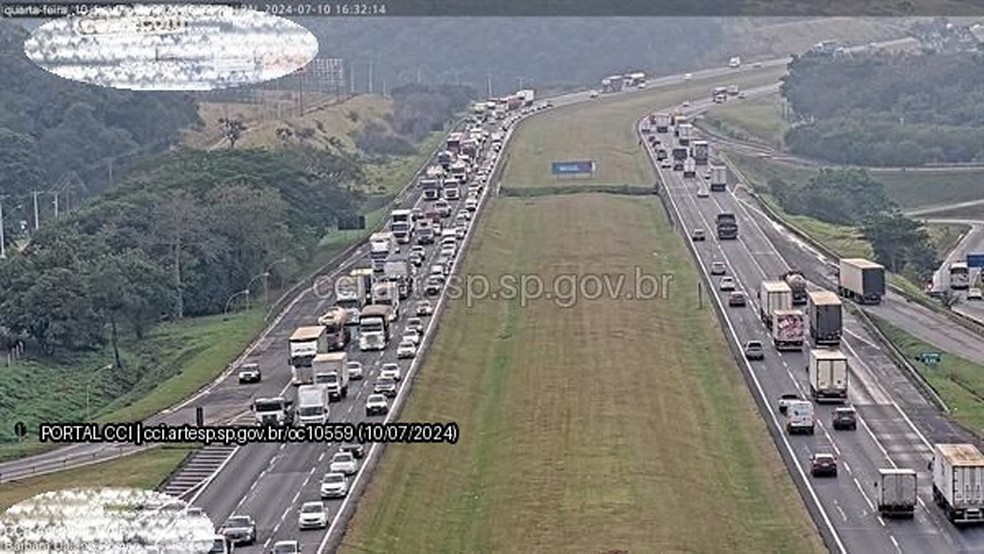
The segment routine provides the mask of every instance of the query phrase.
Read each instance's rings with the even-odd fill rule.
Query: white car
[[[660,162],[660,167],[663,169],[669,169],[672,167],[672,163],[670,159],[665,159]]]
[[[596,90],[591,90],[590,93],[590,98],[596,98],[599,96],[599,92]]]
[[[726,266],[724,262],[718,261],[714,261],[711,266],[711,271],[710,271],[712,275],[726,275]]]
[[[456,254],[456,248],[452,246],[448,245],[442,247],[439,252],[439,256],[444,256],[449,258],[453,258]]]
[[[397,357],[401,359],[406,358],[414,358],[416,354],[417,349],[415,344],[411,340],[404,338],[399,344],[397,351]]]
[[[720,279],[719,284],[719,290],[724,291],[735,291],[735,283],[733,278],[729,276],[725,276]]]
[[[335,498],[343,498],[348,494],[349,487],[346,475],[342,473],[332,473],[330,472],[325,474],[321,482],[320,489],[320,494],[322,499]]]
[[[418,331],[414,330],[406,329],[403,335],[402,340],[407,340],[413,342],[414,346],[419,346],[421,341],[421,335]]]
[[[966,296],[967,300],[982,300],[982,289],[978,288],[969,288]]]
[[[402,377],[400,367],[397,363],[390,362],[388,363],[384,363],[381,367],[379,378],[387,377],[391,378],[395,381],[399,381]]]
[[[709,192],[707,188],[701,187],[697,189],[697,197],[700,198],[708,198],[709,196]]]
[[[388,413],[388,405],[386,396],[383,394],[370,394],[367,399],[366,404],[366,416],[385,415]]]
[[[466,222],[471,220],[472,215],[469,211],[465,210],[460,210],[456,215],[456,220],[459,221],[466,221]]]
[[[327,527],[328,523],[328,518],[324,504],[320,501],[312,501],[303,503],[299,511],[298,524],[300,529],[321,528]]]
[[[364,375],[362,363],[358,361],[349,361],[347,364],[349,377],[350,379],[357,380],[363,379]]]
[[[430,301],[426,300],[419,300],[416,304],[416,312],[417,316],[429,316],[433,314],[433,306]]]
[[[329,471],[333,473],[342,473],[346,475],[352,475],[356,473],[358,468],[358,463],[352,454],[348,452],[337,452],[332,456],[329,467]]]
[[[284,541],[279,541],[274,544],[271,550],[271,554],[300,554],[301,552],[298,541],[288,540]]]
[[[463,225],[459,224],[455,229],[455,236],[459,239],[464,239],[467,233],[467,225]]]
[[[406,329],[411,330],[417,331],[422,333],[424,328],[422,320],[418,317],[408,317],[406,324]]]
[[[693,78],[693,74],[691,73],[686,73],[684,76],[684,80],[690,80]]]
[[[691,107],[691,105],[690,101],[683,101],[682,106],[683,108],[687,108]]]
[[[465,209],[468,211],[473,212],[477,210],[478,206],[478,202],[477,198],[472,197],[465,200]]]

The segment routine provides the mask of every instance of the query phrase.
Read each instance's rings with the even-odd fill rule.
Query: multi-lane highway
[[[858,431],[834,431],[830,425],[832,406],[818,405],[818,430],[814,436],[787,437],[776,408],[779,395],[793,391],[807,397],[808,388],[805,351],[779,353],[771,347],[768,333],[757,314],[756,292],[762,280],[773,280],[792,265],[805,271],[814,288],[832,288],[829,262],[759,212],[730,186],[728,191],[699,199],[696,193],[703,180],[701,167],[696,179],[683,179],[682,173],[659,169],[664,195],[688,239],[693,228],[705,229],[709,240],[693,243],[693,250],[721,304],[727,322],[726,333],[738,344],[757,339],[768,345],[765,361],[746,363],[753,394],[760,398],[767,424],[778,430],[778,446],[790,462],[790,471],[800,487],[806,503],[816,509],[818,526],[824,530],[831,550],[850,552],[984,552],[984,529],[955,530],[933,503],[928,466],[931,442],[972,439],[944,418],[916,391],[851,314],[845,310],[845,337],[841,348],[851,361],[849,402],[859,409]],[[879,517],[873,501],[878,468],[905,467],[918,471],[920,503],[913,521],[887,521]],[[749,307],[729,309],[723,302],[726,293],[716,292],[717,279],[706,273],[714,260],[726,263],[729,273],[749,295]],[[810,456],[815,452],[831,452],[839,458],[842,472],[836,479],[815,480],[809,476]],[[715,215],[724,211],[736,214],[740,228],[738,241],[718,241],[713,231]],[[662,135],[665,142],[674,140],[670,134]]]

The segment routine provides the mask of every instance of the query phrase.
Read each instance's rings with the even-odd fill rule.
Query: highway
[[[969,225],[970,229],[943,261],[939,269],[947,272],[951,263],[957,261],[966,261],[967,253],[984,253],[984,221],[968,219],[920,217],[916,218],[928,223],[955,223]],[[955,291],[960,299],[958,303],[952,307],[954,311],[984,324],[984,301],[967,300],[966,291]],[[981,282],[981,269],[971,267],[971,285]],[[983,199],[976,203],[984,203]]]
[[[814,436],[786,437],[776,408],[778,396],[787,392],[808,393],[805,351],[779,353],[772,348],[767,331],[757,315],[756,290],[763,279],[775,279],[792,264],[805,271],[813,289],[832,287],[828,261],[754,210],[754,205],[736,194],[732,185],[726,193],[711,193],[710,198],[697,198],[696,190],[703,180],[701,167],[696,179],[682,179],[682,173],[658,169],[664,188],[662,192],[684,227],[679,231],[689,238],[692,229],[703,228],[709,240],[692,243],[707,279],[716,284],[707,272],[712,261],[724,261],[751,301],[747,308],[723,308],[728,322],[727,334],[740,345],[749,340],[760,340],[768,346],[764,362],[746,362],[753,392],[766,407],[763,414],[768,425],[781,430],[777,446],[796,462],[789,468],[807,503],[819,509],[818,527],[827,530],[832,551],[874,553],[921,552],[984,552],[984,529],[956,530],[933,504],[927,465],[932,441],[972,438],[939,414],[900,373],[855,318],[845,311],[845,337],[841,350],[850,357],[851,373],[849,401],[859,409],[858,431],[833,431],[830,425],[831,405],[818,405],[818,429]],[[909,467],[919,472],[921,502],[913,521],[886,521],[878,516],[874,503],[877,468]],[[842,472],[836,479],[819,480],[809,477],[809,456],[818,451],[832,452],[839,458]],[[735,212],[739,222],[739,240],[718,242],[713,231],[715,215],[721,212]],[[714,292],[722,302],[723,293]],[[654,160],[655,152],[647,146]]]

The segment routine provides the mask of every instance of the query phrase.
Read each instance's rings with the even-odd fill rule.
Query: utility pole
[[[489,73],[487,76],[487,90],[488,98],[493,98],[492,77]]]
[[[382,87],[382,96],[386,97],[387,95],[387,81],[386,77],[383,78]]]
[[[4,198],[0,197],[0,260],[6,259],[5,244],[4,226],[3,217],[3,209],[2,202]]]
[[[32,191],[33,202],[34,222],[34,229],[37,230],[39,229],[39,216],[38,199],[39,191]]]
[[[54,192],[53,206],[54,210],[54,217],[57,218],[59,214],[59,192]]]
[[[374,86],[373,79],[373,62],[370,60],[368,63],[368,93],[372,95]]]

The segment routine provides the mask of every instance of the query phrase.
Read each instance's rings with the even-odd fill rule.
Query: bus
[[[965,290],[969,288],[970,280],[969,269],[967,263],[958,261],[951,263],[949,267],[950,287],[955,290]]]

